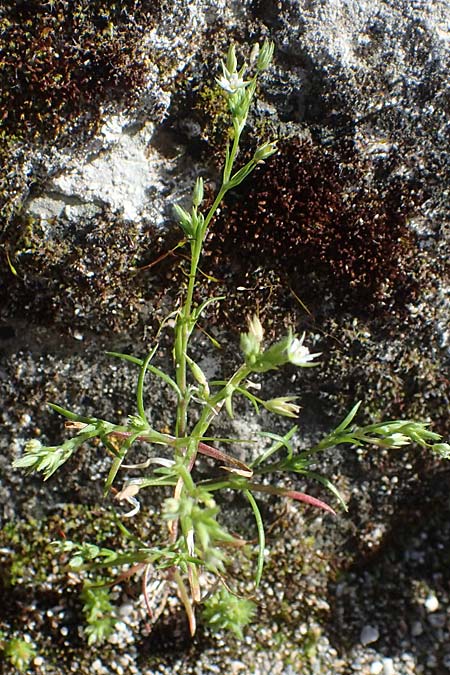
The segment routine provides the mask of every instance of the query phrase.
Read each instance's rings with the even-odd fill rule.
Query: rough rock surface
[[[135,67],[146,69],[146,84],[131,109],[107,108],[97,131],[68,144],[22,141],[10,201],[16,214],[3,230],[2,244],[18,276],[6,264],[0,274],[1,316],[0,511],[4,533],[0,553],[5,571],[0,580],[0,629],[8,636],[26,634],[38,651],[28,671],[47,675],[73,672],[151,675],[158,673],[342,674],[363,673],[444,675],[450,667],[449,469],[420,452],[332,453],[321,467],[349,500],[349,513],[333,521],[312,516],[305,510],[266,505],[273,526],[258,619],[241,646],[227,636],[211,637],[205,629],[191,642],[175,605],[150,636],[144,614],[132,604],[133,587],[116,591],[122,623],[106,648],[85,647],[76,579],[67,579],[56,562],[47,561],[44,574],[35,559],[49,536],[58,537],[58,527],[82,529],[67,504],[100,510],[102,461],[94,448],[46,484],[11,470],[27,438],[59,439],[62,424],[44,408],[48,400],[91,414],[118,419],[128,414],[133,388],[127,364],[112,362],[103,355],[104,348],[142,354],[165,310],[165,283],[174,298],[171,268],[158,276],[151,270],[138,275],[128,269],[151,262],[172,228],[170,206],[188,198],[193,178],[200,171],[213,186],[217,171],[213,128],[202,126],[217,102],[207,106],[203,85],[213,86],[213,65],[232,39],[243,48],[267,36],[276,42],[275,64],[263,83],[253,122],[257,130],[266,116],[281,138],[304,137],[337,153],[349,144],[366,168],[366,183],[378,189],[408,183],[411,206],[407,226],[416,236],[414,254],[419,290],[403,311],[364,315],[336,303],[332,282],[325,290],[317,322],[282,293],[266,315],[286,309],[297,330],[306,328],[324,356],[324,376],[315,371],[303,380],[272,377],[273,390],[302,395],[304,432],[312,439],[358,397],[364,397],[369,416],[413,414],[436,420],[437,430],[448,433],[449,374],[449,130],[450,3],[446,0],[335,0],[164,1],[161,21],[143,37],[149,59]],[[165,425],[171,396],[157,388],[147,394],[154,424]],[[237,328],[213,325],[225,348],[218,361],[226,371],[234,357]],[[196,347],[201,358],[207,359],[208,341],[200,338]],[[256,425],[250,410],[242,409],[244,428]],[[230,505],[232,517],[245,521],[238,505]],[[5,660],[0,672],[9,674],[11,665]]]

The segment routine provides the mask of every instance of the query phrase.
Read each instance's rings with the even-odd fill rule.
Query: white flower
[[[249,333],[255,340],[258,344],[262,343],[264,335],[264,331],[261,323],[259,318],[257,314],[256,314],[248,318],[249,329]]]
[[[295,337],[294,336],[287,348],[287,354],[289,362],[300,367],[306,366],[315,358],[321,355],[321,353],[317,353],[311,354],[308,348],[303,345],[303,343],[305,336],[304,332],[300,339]]]
[[[235,94],[238,90],[243,89],[249,84],[249,81],[245,81],[238,73],[229,73],[224,67],[224,75],[216,80],[220,87],[226,92],[230,94]]]
[[[378,443],[376,443],[382,447],[397,448],[411,443],[411,439],[403,434],[401,433],[391,433],[388,437],[379,439]]]
[[[394,447],[400,447],[411,443],[411,439],[403,434],[401,433],[393,433],[388,439],[391,443],[393,448]]]

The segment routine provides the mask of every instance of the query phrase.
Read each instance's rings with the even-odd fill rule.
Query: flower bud
[[[252,47],[250,54],[249,60],[251,65],[253,65],[257,60],[259,56],[260,52],[260,48],[258,43],[255,43]]]
[[[201,203],[203,199],[204,190],[203,187],[203,179],[202,177],[198,177],[195,184],[193,194],[193,206],[198,207]]]
[[[259,71],[263,71],[267,69],[272,61],[274,50],[274,43],[266,39],[260,51],[257,62],[257,68]]]
[[[204,373],[198,364],[194,362],[191,358],[187,357],[188,363],[193,376],[195,379],[203,388],[205,395],[209,395],[210,391],[209,388],[208,381]]]
[[[450,444],[446,443],[438,443],[432,445],[432,450],[440,455],[445,459],[450,459]]]
[[[28,441],[27,441],[25,445],[25,451],[26,453],[30,453],[37,454],[42,448],[43,447],[41,442],[37,439],[32,439]]]
[[[254,364],[258,355],[260,351],[260,344],[254,336],[250,333],[243,333],[240,337],[240,343],[241,349],[245,356],[246,362],[250,365]]]
[[[292,402],[298,397],[292,396],[286,396],[284,397],[278,397],[264,402],[264,407],[271,412],[285,416],[290,417],[297,417],[301,407],[297,405]]]
[[[237,68],[237,62],[235,50],[235,45],[230,45],[227,56],[226,67],[229,73],[232,74],[236,72]]]
[[[182,207],[177,204],[176,203],[173,207],[174,213],[180,225],[183,230],[187,235],[192,236],[194,232],[193,224],[191,217]]]
[[[180,501],[175,498],[168,498],[164,500],[163,509],[163,517],[169,520],[175,519],[179,516],[180,510]]]
[[[411,443],[411,439],[407,436],[401,433],[394,433],[389,436],[385,438],[380,439],[378,444],[382,447],[397,448]]]
[[[277,152],[276,141],[267,142],[262,145],[255,151],[253,159],[256,163],[262,162],[276,152]]]
[[[258,316],[259,315],[255,315],[248,319],[249,329],[249,334],[251,334],[260,345],[263,340],[264,333],[262,325]]]

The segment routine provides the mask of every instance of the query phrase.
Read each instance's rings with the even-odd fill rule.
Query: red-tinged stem
[[[241,470],[250,476],[254,473],[249,466],[236,458],[214,447],[200,441],[198,444],[198,452],[203,455],[217,460]],[[132,434],[132,432],[122,431],[114,431],[107,435],[122,439],[128,439]],[[176,437],[169,435],[164,435],[164,442],[169,446],[175,446]],[[85,423],[71,422],[70,425],[66,425],[67,428],[72,428],[81,429],[87,425]],[[150,443],[156,442],[143,435],[137,437],[136,440],[142,441]],[[189,470],[191,470],[195,461],[195,456],[193,456],[189,464]],[[163,440],[157,442],[163,443]]]
[[[253,473],[249,466],[232,456],[214,447],[200,441],[198,445],[198,452],[203,455],[212,458],[249,473],[250,475]],[[131,437],[131,432],[115,431],[108,435],[118,438],[121,438],[125,439]],[[173,445],[177,438],[167,435],[167,445]],[[151,442],[145,435],[136,437],[136,440]],[[196,457],[192,457],[194,461],[190,462],[189,468],[191,470]]]
[[[247,486],[250,489],[255,491],[278,495],[290,498],[324,510],[334,515],[337,513],[326,503],[305,493],[284,488],[261,485],[256,483],[248,483]]]
[[[150,570],[150,565],[147,565],[143,574],[142,587],[143,595],[146,607],[150,620],[154,622],[154,618],[153,611],[150,604],[150,600],[148,596],[148,589],[147,589]]]

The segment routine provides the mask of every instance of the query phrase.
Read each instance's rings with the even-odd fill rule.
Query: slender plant
[[[390,448],[416,443],[450,458],[450,446],[424,424],[408,420],[398,420],[359,427],[354,424],[359,402],[338,426],[315,446],[299,451],[295,444],[296,424],[284,435],[268,432],[261,435],[268,441],[260,455],[247,464],[219,447],[239,439],[211,437],[209,429],[223,409],[233,418],[233,400],[237,395],[249,400],[257,413],[261,406],[272,414],[295,418],[300,411],[295,395],[266,399],[256,395],[250,377],[291,364],[299,368],[316,366],[318,353],[311,353],[304,343],[305,335],[297,336],[290,330],[282,339],[266,345],[262,323],[256,314],[248,319],[248,331],[241,335],[242,363],[229,377],[210,381],[192,356],[190,342],[199,320],[208,306],[220,298],[208,297],[199,302],[195,301],[199,266],[206,234],[225,195],[245,180],[259,164],[276,152],[276,141],[268,141],[258,147],[249,161],[236,168],[241,138],[260,76],[271,64],[274,48],[267,40],[260,49],[256,44],[250,54],[249,65],[238,66],[235,47],[230,46],[217,83],[228,105],[231,123],[225,151],[221,183],[211,207],[204,208],[203,178],[196,179],[189,211],[176,204],[174,210],[190,250],[189,272],[178,306],[167,323],[173,326],[173,373],[167,373],[155,364],[158,342],[144,358],[109,351],[111,356],[128,362],[137,369],[136,409],[124,425],[78,414],[52,403],[52,409],[66,418],[66,426],[76,434],[59,445],[49,447],[34,439],[26,444],[24,454],[13,463],[15,467],[42,473],[47,480],[83,445],[95,439],[103,445],[110,463],[104,486],[104,496],[109,497],[122,531],[129,534],[129,546],[121,552],[90,543],[65,541],[54,546],[70,555],[70,564],[73,569],[93,568],[96,573],[105,568],[125,566],[119,580],[133,573],[142,574],[142,594],[149,613],[153,617],[162,613],[161,605],[155,609],[149,584],[156,572],[169,589],[174,587],[186,611],[191,635],[196,631],[196,606],[204,603],[204,618],[214,627],[232,630],[240,638],[243,627],[251,620],[254,608],[250,600],[238,594],[232,570],[233,551],[245,549],[243,540],[225,526],[215,494],[219,491],[234,491],[243,494],[254,516],[258,538],[258,551],[255,564],[254,583],[258,587],[263,573],[265,542],[264,524],[258,505],[259,495],[278,495],[333,513],[333,508],[322,500],[287,487],[272,476],[297,474],[317,481],[329,490],[344,510],[345,504],[336,487],[325,477],[312,470],[311,465],[318,453],[340,444],[355,446],[367,445]],[[140,509],[139,495],[144,490],[162,488],[160,515],[165,524],[166,539],[156,546],[149,546],[123,524],[123,518],[132,518]],[[149,422],[144,397],[144,384],[149,374],[174,391],[176,400],[171,433],[159,432]],[[101,603],[101,613],[91,599],[99,597],[86,592],[86,604],[95,608],[91,640],[111,629],[104,617],[105,602]],[[197,478],[194,469],[201,455],[214,459],[219,464],[213,476]],[[141,464],[124,464],[128,454],[135,445],[146,449],[149,458]],[[126,478],[126,472],[129,468],[142,470],[140,477]],[[131,505],[131,510],[123,514],[123,503]]]

